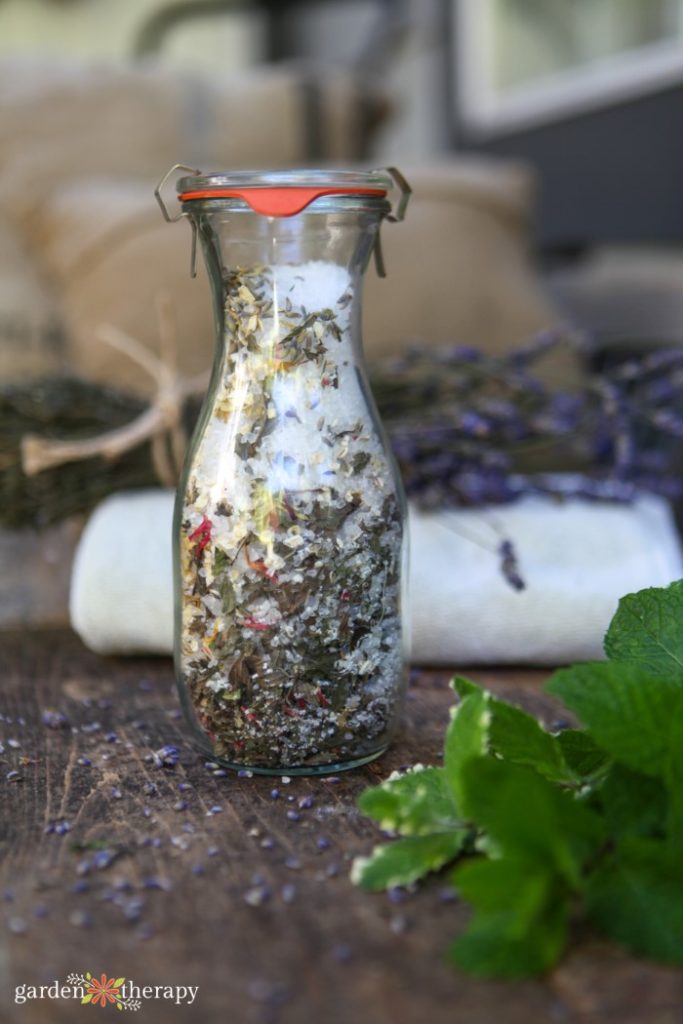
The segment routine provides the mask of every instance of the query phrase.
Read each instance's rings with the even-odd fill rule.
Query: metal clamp
[[[187,165],[179,164],[175,164],[163,177],[154,190],[155,197],[159,205],[164,218],[169,223],[174,223],[180,220],[185,214],[181,209],[176,216],[171,217],[161,194],[161,191],[170,177],[178,170],[184,170],[196,175],[200,175],[201,171]],[[196,264],[197,242],[197,226],[194,218],[189,218],[192,230],[191,257],[190,275],[193,279],[197,277]]]
[[[385,171],[391,178],[400,191],[400,195],[396,207],[392,206],[391,211],[385,216],[388,221],[396,223],[404,219],[408,203],[413,190],[406,179],[396,167],[386,167]],[[381,239],[381,224],[378,228],[373,249],[376,271],[379,277],[386,278],[386,268],[383,255]]]
[[[179,163],[172,166],[163,177],[154,190],[155,197],[159,205],[164,218],[167,222],[172,223],[179,221],[183,214],[181,210],[176,216],[171,217],[161,194],[161,191],[170,177],[178,170],[184,170],[196,175],[200,175],[202,171]]]
[[[386,171],[399,189],[401,194],[395,209],[392,204],[392,210],[387,216],[387,220],[394,222],[401,222],[404,218],[409,200],[412,193],[412,189],[406,179],[398,169],[394,167],[386,167]]]

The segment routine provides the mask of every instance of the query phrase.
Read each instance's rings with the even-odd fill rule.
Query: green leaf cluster
[[[580,919],[637,953],[672,963],[683,963],[683,580],[666,588],[648,589],[622,599],[604,640],[607,661],[577,665],[554,673],[546,687],[576,718],[580,726],[551,733],[528,713],[501,700],[461,676],[451,682],[459,698],[446,733],[443,767],[416,767],[362,793],[359,808],[397,838],[354,862],[352,880],[371,891],[413,884],[431,872],[451,866],[453,884],[474,910],[468,926],[451,947],[450,955],[457,966],[483,977],[519,977],[550,970],[566,949],[570,921]]]

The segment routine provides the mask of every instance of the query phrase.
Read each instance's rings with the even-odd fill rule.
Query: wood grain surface
[[[0,889],[0,1022],[46,1024],[105,1018],[101,1011],[67,999],[14,1003],[15,985],[43,985],[77,971],[128,977],[140,985],[199,985],[194,1006],[147,1000],[133,1020],[211,1024],[491,1024],[673,1024],[683,1019],[682,973],[641,961],[597,939],[576,934],[571,953],[547,979],[512,984],[477,981],[451,969],[444,958],[448,942],[467,921],[467,908],[451,898],[445,877],[436,877],[401,901],[357,891],[347,879],[353,855],[369,852],[379,833],[354,808],[358,792],[402,764],[437,762],[452,696],[446,671],[414,673],[402,731],[390,752],[372,765],[335,779],[273,779],[215,775],[195,750],[179,713],[170,661],[163,659],[106,659],[87,652],[69,632],[28,633],[0,638],[1,846]],[[473,670],[472,677],[552,722],[557,710],[541,692],[544,671]],[[178,745],[181,757],[175,767],[155,767],[148,755],[166,744]],[[47,715],[48,711],[66,716],[66,725]],[[15,770],[21,780],[6,781]]]

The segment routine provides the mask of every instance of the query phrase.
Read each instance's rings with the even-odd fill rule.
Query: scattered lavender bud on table
[[[69,725],[69,721],[66,715],[61,712],[49,709],[45,709],[42,714],[42,723],[49,728],[56,729],[67,727]]]
[[[281,890],[281,896],[284,903],[289,904],[295,902],[297,890],[295,885],[291,884],[285,884]]]
[[[93,921],[92,915],[88,911],[81,909],[76,909],[71,912],[68,919],[70,924],[75,927],[84,928],[88,928],[92,927]]]
[[[245,902],[250,906],[255,907],[260,907],[270,899],[271,895],[271,891],[264,885],[258,885],[246,890],[243,897]]]

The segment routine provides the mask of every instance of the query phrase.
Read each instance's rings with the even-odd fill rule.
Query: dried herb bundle
[[[642,489],[676,499],[683,495],[683,482],[675,467],[683,431],[683,349],[657,350],[588,376],[582,388],[569,392],[551,389],[534,374],[534,366],[555,348],[576,343],[568,333],[547,333],[506,357],[490,358],[473,348],[457,346],[434,353],[418,347],[399,360],[384,365],[373,378],[373,387],[400,466],[408,495],[424,507],[469,506],[506,503],[526,494],[571,495],[628,502]],[[573,470],[573,479],[554,477],[558,470]]]

